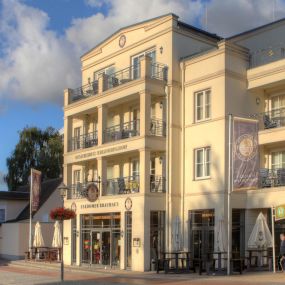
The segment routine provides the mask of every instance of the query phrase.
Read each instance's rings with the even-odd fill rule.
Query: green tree
[[[16,146],[10,157],[8,157],[6,161],[8,170],[8,174],[6,175],[5,179],[10,191],[16,190],[18,186],[27,185],[30,174],[30,169],[34,168],[41,171],[43,179],[59,177],[62,172],[63,154],[63,148],[62,139],[58,131],[51,127],[49,127],[44,130],[34,127],[27,127],[19,132],[19,141]]]

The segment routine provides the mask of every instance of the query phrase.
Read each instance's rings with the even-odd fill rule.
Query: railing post
[[[141,149],[139,152],[140,155],[139,170],[140,168],[139,184],[140,193],[149,193],[150,191],[150,150],[146,149]]]
[[[107,162],[105,158],[99,157],[101,158],[97,158],[97,163],[98,177],[99,175],[101,179],[100,196],[103,196],[105,194],[105,190],[107,185],[105,185],[107,176]]]
[[[70,97],[71,97],[72,91],[71,89],[65,89],[64,92],[64,106],[66,106],[72,101]]]
[[[140,93],[140,136],[146,136],[149,134],[150,130],[150,120],[151,102],[151,94],[145,91]]]
[[[150,57],[146,55],[146,56],[143,57],[140,61],[140,77],[143,78],[149,78],[153,75],[151,73],[152,67],[152,61],[151,57]]]
[[[104,142],[104,132],[106,128],[107,114],[107,106],[105,105],[102,105],[98,106],[98,128],[97,132],[98,136],[98,144],[99,146],[103,144]]]
[[[104,73],[98,78],[98,92],[99,94],[107,90],[108,79],[108,75]]]

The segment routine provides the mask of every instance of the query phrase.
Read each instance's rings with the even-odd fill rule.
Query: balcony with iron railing
[[[74,137],[69,140],[69,148],[68,146],[69,151],[73,151],[81,149],[83,149],[95,146],[98,144],[98,135],[97,131],[90,133],[78,136],[79,137]]]
[[[265,130],[283,127],[285,126],[285,108],[278,108],[280,109],[276,109],[261,113],[251,115],[250,118],[257,119],[259,122],[259,130]]]
[[[277,61],[285,58],[285,43],[284,45],[280,44],[281,45],[277,45],[258,50],[254,52],[250,53],[250,68],[254,68],[260,66]]]
[[[271,169],[264,168],[259,170],[259,188],[265,188],[278,187],[285,186],[285,168]]]
[[[151,64],[146,66],[146,69],[143,74],[141,64],[136,65],[127,67],[112,74],[107,74],[103,73],[98,80],[89,83],[85,85],[75,89],[71,89],[69,93],[67,93],[68,98],[65,104],[73,103],[99,94],[100,93],[122,85],[135,80],[146,77],[148,73],[150,78],[162,81],[167,81],[168,77],[168,68],[166,65],[159,63],[149,63]]]
[[[108,196],[140,193],[140,178],[139,174],[131,176],[120,177],[109,179],[98,183],[96,182],[88,182],[73,184],[68,187],[69,188],[67,196],[67,199],[82,199],[87,197],[87,190],[90,185],[94,183],[97,185],[98,189],[102,189],[101,196]],[[160,175],[150,175],[150,193],[166,193],[166,180],[164,176]]]
[[[103,139],[104,143],[112,142],[137,136],[139,136],[140,132],[139,131],[140,127],[140,123],[139,119],[117,125],[106,128],[103,133]]]
[[[76,102],[89,97],[94,96],[98,94],[98,80],[92,82],[82,86],[75,89],[71,89],[70,98],[70,100],[69,98],[70,103]]]
[[[156,136],[161,136],[165,137],[166,135],[166,122],[161,119],[157,119],[153,118],[151,120],[150,130],[150,134]]]
[[[139,184],[139,179],[140,179],[139,175],[132,175],[134,176],[120,177],[116,178],[108,179],[104,182],[103,183],[103,196],[112,195],[128,194],[135,193],[139,193],[140,189]]]

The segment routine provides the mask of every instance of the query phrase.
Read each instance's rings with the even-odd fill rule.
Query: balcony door
[[[285,94],[281,94],[283,95],[276,95],[271,97],[271,118],[277,120],[275,121],[279,124],[277,125],[284,126],[285,124],[284,118],[285,116]]]
[[[156,62],[156,51],[154,50],[149,50],[151,51],[146,51],[139,54],[133,57],[132,56],[133,73],[133,79],[136,79],[140,77],[140,61],[145,55],[149,55],[147,56],[151,57],[151,62],[154,63]]]
[[[285,169],[285,151],[280,151],[276,152],[272,152],[271,155],[271,169]]]
[[[75,150],[80,149],[80,141],[81,131],[81,127],[78,127],[74,128],[74,148]]]

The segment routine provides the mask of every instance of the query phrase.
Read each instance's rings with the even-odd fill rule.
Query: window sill
[[[193,182],[194,181],[199,181],[208,180],[212,178],[209,176],[205,176],[207,177],[200,177],[194,178]]]

